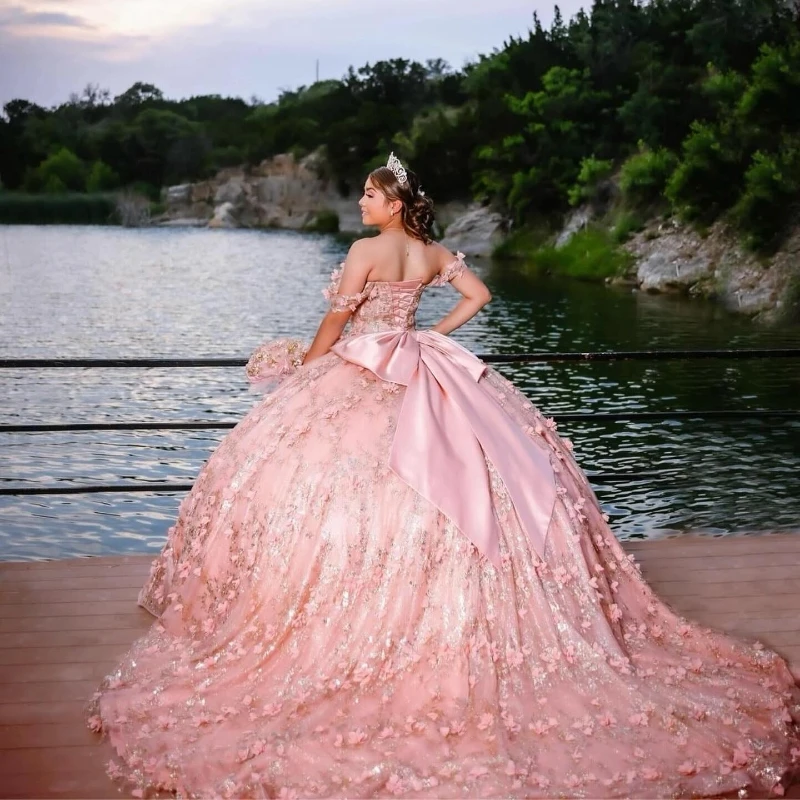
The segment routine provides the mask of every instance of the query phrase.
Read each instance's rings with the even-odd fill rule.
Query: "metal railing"
[[[718,359],[745,360],[772,358],[800,358],[800,348],[756,349],[666,350],[583,352],[542,352],[515,354],[478,354],[479,358],[489,364],[548,362],[585,362],[692,360]],[[70,358],[48,359],[10,358],[0,359],[0,369],[101,368],[232,368],[245,366],[247,359],[235,358]],[[800,410],[782,409],[712,410],[702,411],[672,411],[570,412],[552,415],[557,422],[588,421],[652,421],[672,419],[713,419],[730,420],[759,418],[764,419],[800,420]],[[217,430],[234,428],[237,422],[219,421],[110,422],[26,424],[0,424],[0,433],[22,433],[163,430]],[[192,483],[154,483],[139,484],[54,486],[50,487],[0,487],[0,495],[30,495],[120,492],[177,492],[191,490]],[[649,474],[604,473],[589,476],[596,481],[649,478]]]

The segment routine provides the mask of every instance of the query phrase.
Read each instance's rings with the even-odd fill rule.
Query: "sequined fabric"
[[[484,389],[549,457],[557,492],[543,559],[537,556],[520,525],[503,481],[489,460],[485,465],[500,529],[500,560],[495,566],[433,505],[390,470],[388,461],[405,389],[331,353],[302,367],[257,405],[218,446],[184,501],[138,601],[157,618],[148,634],[137,640],[88,703],[89,726],[108,736],[119,756],[108,765],[109,775],[132,784],[138,797],[169,789],[182,797],[306,798],[311,797],[667,797],[781,791],[781,780],[800,751],[797,687],[783,659],[760,646],[736,640],[683,620],[655,597],[616,540],[568,443],[514,386],[489,368],[480,382]],[[423,286],[417,282],[368,284],[360,295],[342,299],[333,280],[331,305],[355,305],[350,335],[383,330],[410,330]]]

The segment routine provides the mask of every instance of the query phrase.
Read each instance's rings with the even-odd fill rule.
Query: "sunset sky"
[[[525,35],[536,9],[545,27],[550,25],[555,4],[549,0],[402,0],[398,3],[345,0],[49,0],[0,0],[0,105],[18,96],[48,107],[63,101],[91,81],[117,95],[138,80],[155,84],[171,99],[211,93],[273,100],[282,88],[294,88],[314,81],[316,59],[320,61],[320,78],[340,78],[348,67],[399,56],[419,60],[441,57],[457,68],[481,53],[489,53],[511,35]],[[589,0],[564,0],[558,4],[566,20]]]

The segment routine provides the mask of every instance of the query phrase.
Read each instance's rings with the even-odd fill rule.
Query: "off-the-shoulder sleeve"
[[[347,310],[354,312],[362,302],[366,299],[367,293],[366,289],[360,293],[349,295],[343,295],[338,293],[339,286],[341,282],[344,265],[343,261],[339,268],[332,272],[329,286],[321,291],[329,303],[331,310],[338,312]]]
[[[448,265],[431,281],[430,286],[443,286],[458,277],[462,275],[466,267],[464,260],[465,256],[462,252],[458,252],[454,261]]]

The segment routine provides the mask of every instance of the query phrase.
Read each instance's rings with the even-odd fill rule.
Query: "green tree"
[[[86,177],[86,166],[72,151],[62,147],[43,161],[36,170],[36,181],[42,186],[44,191],[82,191],[85,185]]]
[[[97,160],[92,165],[86,179],[86,191],[91,192],[101,192],[117,188],[120,184],[119,176],[106,164],[102,160]]]

